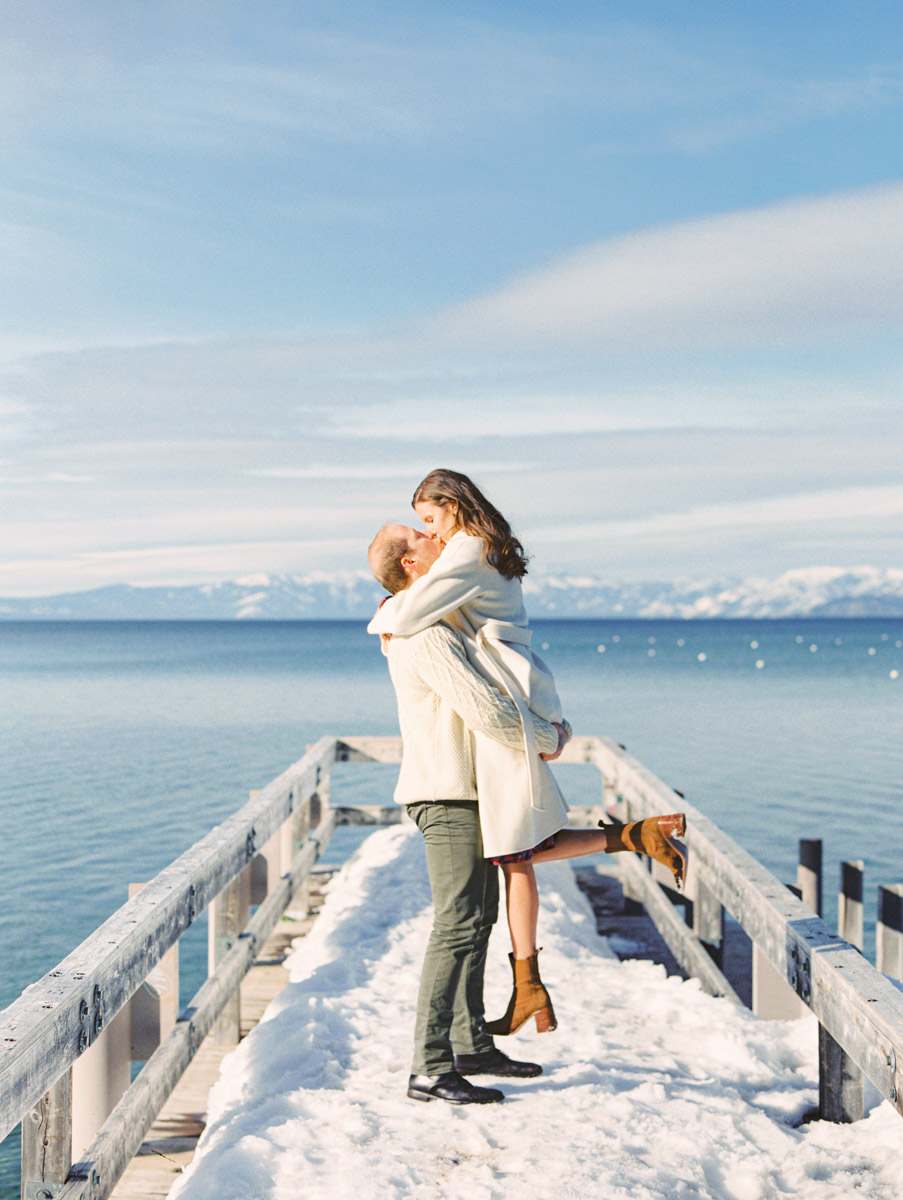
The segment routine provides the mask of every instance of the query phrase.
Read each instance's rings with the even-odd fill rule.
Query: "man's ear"
[[[405,556],[404,555],[400,560],[400,565],[406,574],[410,573],[411,568],[416,566],[416,559]]]

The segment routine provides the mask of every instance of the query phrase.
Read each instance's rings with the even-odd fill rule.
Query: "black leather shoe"
[[[498,1102],[504,1099],[503,1093],[495,1089],[474,1086],[455,1070],[435,1076],[410,1075],[407,1097],[423,1101],[440,1099],[452,1104],[485,1104]]]
[[[515,1077],[526,1078],[541,1075],[543,1070],[540,1064],[513,1060],[499,1049],[495,1049],[479,1054],[454,1055],[455,1069],[463,1074],[471,1075],[482,1074],[504,1077]]]

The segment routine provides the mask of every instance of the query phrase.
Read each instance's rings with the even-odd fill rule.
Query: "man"
[[[471,735],[476,730],[522,752],[525,743],[516,704],[489,685],[469,664],[460,635],[442,622],[409,637],[392,637],[387,646],[389,669],[396,694],[403,747],[402,765],[394,798],[407,809],[423,835],[434,905],[434,922],[424,962],[417,1008],[414,1055],[407,1096],[420,1100],[442,1099],[457,1104],[502,1101],[503,1092],[470,1084],[464,1073],[522,1077],[541,1074],[540,1065],[515,1062],[498,1050],[483,1026],[483,979],[489,934],[498,914],[498,872],[495,865],[483,858]],[[388,525],[379,531],[369,550],[369,562],[377,579],[393,595],[427,572],[440,553],[440,545],[429,534],[401,525]],[[537,750],[553,755],[559,746],[559,728],[533,716]]]

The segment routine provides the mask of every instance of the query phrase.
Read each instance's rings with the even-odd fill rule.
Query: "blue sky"
[[[623,579],[763,574],[811,564],[899,566],[903,517],[901,365],[903,277],[903,9],[892,3],[391,3],[31,2],[0,8],[0,502],[3,514],[0,595],[34,595],[116,582],[191,583],[246,574],[359,568],[371,534],[384,518],[405,518],[412,486],[436,464],[472,472],[507,514],[543,569],[590,572]]]

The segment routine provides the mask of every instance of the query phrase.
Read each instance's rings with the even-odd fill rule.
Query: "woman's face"
[[[443,506],[432,501],[425,500],[417,502],[414,506],[414,510],[433,535],[441,540],[447,540],[458,529],[457,518],[457,505],[453,501]]]

